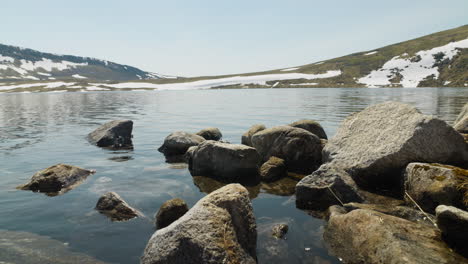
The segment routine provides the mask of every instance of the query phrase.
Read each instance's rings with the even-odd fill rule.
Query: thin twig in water
[[[437,225],[425,211],[424,213],[424,211],[412,197],[405,191],[405,195],[415,204],[418,208],[429,220],[430,221],[432,222],[435,227],[437,227]]]

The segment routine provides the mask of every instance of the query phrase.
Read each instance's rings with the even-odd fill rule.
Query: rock
[[[193,134],[188,133],[186,132],[178,131],[172,133],[166,137],[162,146],[158,150],[166,156],[184,155],[188,149],[192,146],[196,146],[205,141],[203,137]]]
[[[184,161],[188,164],[190,165],[192,163],[192,159],[194,151],[199,147],[197,146],[191,146],[191,148],[190,146],[184,155]],[[189,169],[191,169],[190,167],[189,165]]]
[[[173,222],[180,218],[182,216],[189,210],[187,204],[183,200],[178,198],[174,198],[163,203],[160,208],[156,215],[156,227],[159,229],[163,228],[169,225]]]
[[[437,224],[440,229],[442,233],[443,238],[452,246],[465,256],[468,256],[468,246],[466,243],[466,239],[468,236],[468,212],[451,206],[439,205],[436,209],[436,214]]]
[[[210,127],[210,128],[203,129],[199,131],[199,132],[195,134],[198,135],[202,137],[207,140],[213,140],[217,141],[221,139],[222,138],[222,134],[220,130],[219,129],[214,127]]]
[[[108,192],[99,198],[95,208],[100,212],[111,218],[112,221],[125,221],[139,216],[141,214],[137,210],[128,205],[117,193],[113,192]]]
[[[336,134],[326,145],[323,151],[323,161],[331,163],[342,168],[352,176],[358,184],[372,189],[383,188],[391,188],[400,189],[402,184],[402,170],[411,162],[435,162],[456,165],[468,161],[468,146],[464,142],[463,137],[445,122],[434,117],[421,114],[416,108],[402,103],[394,102],[386,102],[371,106],[360,112],[350,115],[343,121]]]
[[[320,124],[316,121],[307,119],[303,119],[290,124],[288,125],[290,126],[304,129],[312,133],[321,139],[327,139],[327,136],[324,130]]]
[[[93,170],[88,170],[80,168],[75,166],[63,164],[58,164],[47,168],[34,174],[31,179],[28,183],[17,187],[18,189],[25,190],[31,190],[35,192],[42,192],[46,193],[51,196],[62,194],[72,189],[77,186],[89,176],[96,172]]]
[[[237,144],[229,144],[210,140],[202,143],[193,151],[191,162],[189,165],[190,171],[193,176],[205,176],[214,178],[221,181],[230,182],[242,182],[251,183],[260,181],[258,171],[261,159],[257,151],[253,148],[245,145]]]
[[[323,165],[316,171],[310,175],[303,178],[296,186],[296,206],[301,209],[318,210],[326,210],[330,205],[353,202],[362,202],[363,200],[358,192],[358,188],[353,179],[344,171],[336,168]]]
[[[310,173],[317,169],[321,164],[322,155],[321,154],[322,147],[320,139],[315,135],[303,129],[287,126],[279,126],[277,127],[269,128],[256,133],[251,137],[252,145],[258,152],[264,161],[267,161],[271,156],[275,156],[285,160],[288,171],[305,174]]]
[[[277,238],[280,239],[284,238],[284,237],[288,231],[289,228],[287,224],[277,224],[279,225],[275,225],[272,230],[272,235]]]
[[[251,138],[254,134],[258,132],[266,129],[266,127],[262,124],[255,124],[257,125],[253,125],[248,131],[243,134],[241,140],[241,144],[247,145],[248,146],[252,146]]]
[[[200,191],[204,193],[209,194],[229,184],[230,183],[221,182],[209,177],[199,176],[192,176],[194,184]],[[260,185],[249,186],[244,185],[244,187],[248,190],[249,194],[249,198],[252,200],[258,197],[258,196],[260,192]]]
[[[461,133],[468,133],[468,103],[466,103],[462,109],[456,120],[454,122],[454,129]]]
[[[273,156],[271,158],[260,167],[260,177],[261,181],[270,182],[280,179],[287,176],[287,169],[284,160]]]
[[[325,242],[333,254],[340,257],[344,263],[423,263],[427,264],[436,263],[465,263],[468,261],[460,255],[454,252],[443,242],[437,229],[409,221],[404,219],[365,209],[357,209],[345,214],[341,214],[336,211],[331,215],[325,229],[324,238]]]
[[[115,120],[104,124],[92,132],[88,135],[88,139],[91,143],[96,145],[100,147],[123,148],[133,148],[132,137],[133,121],[129,120]]]
[[[460,182],[463,180],[468,181],[468,171],[457,167],[433,163],[434,164],[420,163],[410,163],[406,168],[404,176],[405,190],[410,197],[415,200],[422,209],[427,212],[434,213],[437,206],[441,204],[446,205],[453,205],[459,207],[464,207],[462,200],[467,186],[464,189]],[[405,200],[410,204],[412,204],[411,199],[405,194]]]
[[[297,180],[293,178],[288,176],[289,177],[285,177],[273,182],[262,182],[260,186],[260,189],[265,193],[273,194],[279,196],[289,196],[294,195],[295,191],[295,187],[299,180]]]
[[[245,188],[238,184],[230,184],[206,196],[199,201],[183,216],[166,228],[157,230],[149,240],[141,260],[142,264],[174,263],[172,264],[209,263],[256,263],[256,247],[257,235],[255,219],[248,192]]]

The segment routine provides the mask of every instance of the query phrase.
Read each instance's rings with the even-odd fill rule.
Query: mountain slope
[[[162,77],[161,75],[143,71],[137,68],[97,59],[66,55],[59,55],[40,52],[34,50],[0,44],[0,82],[19,81],[58,80],[107,80],[120,81],[144,79],[157,79]]]

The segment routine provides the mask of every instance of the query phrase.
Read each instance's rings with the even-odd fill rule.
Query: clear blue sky
[[[468,0],[395,0],[391,1],[361,0],[296,1],[292,0],[277,1],[273,0],[228,1],[218,0],[185,1],[173,0],[158,1],[154,0],[83,0],[77,1],[55,0],[16,0],[2,2],[0,6],[0,43],[21,46],[49,52],[101,58],[155,72],[185,76],[226,74],[266,70],[305,64],[375,48],[442,30],[468,24]]]

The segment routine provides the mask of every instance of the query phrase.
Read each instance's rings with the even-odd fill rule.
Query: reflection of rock
[[[92,143],[100,147],[125,148],[132,148],[132,136],[133,122],[130,120],[115,120],[104,124],[92,132],[88,136],[88,140]]]
[[[51,196],[63,193],[74,188],[87,178],[89,175],[95,172],[92,170],[88,170],[84,169],[74,166],[63,164],[58,164],[35,173],[32,177],[29,183],[17,187],[18,189],[35,191],[44,192]]]
[[[265,217],[257,219],[258,247],[258,256],[260,263],[286,263],[291,262],[291,255],[295,254],[292,253],[289,247],[287,240],[283,239],[279,239],[273,236],[272,235],[272,230],[277,226],[284,224],[292,224],[293,222],[292,218],[273,219]]]
[[[221,139],[222,138],[222,134],[220,130],[218,128],[212,127],[207,128],[203,129],[196,133],[196,135],[198,135],[202,137],[207,140],[213,140],[217,141]]]
[[[320,138],[321,139],[327,139],[327,136],[324,130],[320,124],[316,121],[307,119],[303,119],[290,124],[288,125],[290,126],[304,129],[314,134]]]
[[[188,148],[192,146],[196,146],[206,140],[202,137],[194,134],[180,131],[172,133],[166,137],[162,146],[158,150],[166,156],[173,156],[184,155],[188,149]]]
[[[116,157],[112,157],[108,158],[109,160],[119,162],[123,162],[131,160],[133,160],[133,157],[131,156],[114,156]]]
[[[178,219],[183,215],[189,210],[187,205],[184,200],[178,198],[174,198],[163,203],[159,209],[156,215],[156,227],[159,229],[163,228],[169,225],[173,222]]]
[[[71,251],[64,243],[44,236],[40,236],[32,233],[24,232],[0,230],[0,263],[17,263],[26,264],[49,263],[72,264],[92,264],[105,263],[84,254]]]
[[[226,183],[222,182],[216,180],[209,177],[199,176],[193,176],[193,180],[195,185],[199,188],[200,191],[208,194],[230,183]],[[260,191],[260,185],[257,185],[253,186],[244,186],[249,192],[249,196],[252,200],[253,199],[257,197]]]
[[[289,177],[285,177],[277,181],[268,183],[263,182],[259,185],[262,191],[267,193],[282,196],[289,196],[294,194],[295,192],[295,187],[298,182],[299,181]]]
[[[113,192],[109,192],[100,197],[96,205],[96,209],[100,212],[110,217],[112,221],[122,221],[129,220],[136,217],[140,215],[138,211],[128,205],[117,193]]]

